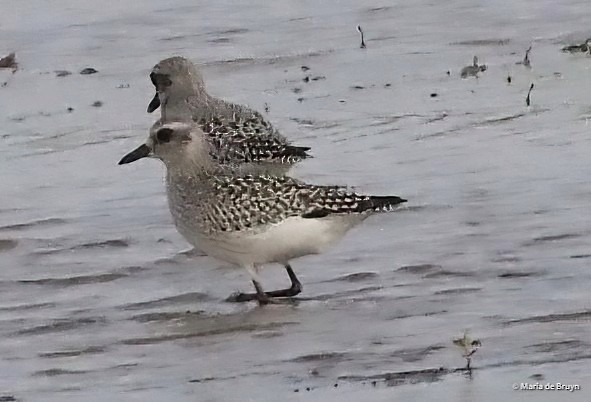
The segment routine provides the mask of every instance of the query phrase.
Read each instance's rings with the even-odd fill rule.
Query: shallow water
[[[187,400],[442,400],[459,401],[534,400],[587,400],[591,388],[590,359],[590,176],[591,58],[560,53],[562,45],[586,39],[591,9],[586,1],[542,1],[354,2],[225,2],[144,2],[141,10],[121,2],[2,2],[0,53],[17,52],[19,71],[0,70],[0,119],[0,193],[0,397],[22,401]],[[201,63],[211,93],[262,110],[269,105],[268,119],[297,144],[312,146],[314,157],[291,171],[296,176],[312,182],[350,184],[367,193],[400,195],[410,200],[407,209],[367,220],[331,252],[292,262],[305,290],[293,304],[262,307],[226,303],[223,299],[236,290],[250,290],[247,273],[190,253],[188,244],[176,233],[167,210],[160,163],[148,160],[117,167],[120,157],[143,141],[156,116],[144,112],[153,94],[147,75],[153,63],[176,53]],[[460,369],[466,362],[452,340],[467,330],[483,344],[473,358],[471,376]],[[581,391],[512,391],[513,382],[579,384]],[[459,72],[475,55],[489,67],[478,79],[459,79]],[[269,267],[263,273],[266,289],[280,288],[288,282],[283,270]],[[516,65],[531,43],[532,69]],[[365,30],[367,47],[360,50],[357,23]],[[535,83],[530,108],[524,102],[531,82]],[[87,66],[99,70],[95,75],[77,74]],[[56,78],[56,70],[69,70],[73,74]]]

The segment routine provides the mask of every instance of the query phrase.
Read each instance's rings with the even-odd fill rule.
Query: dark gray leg
[[[240,293],[231,296],[226,300],[233,302],[243,302],[257,300],[260,305],[269,304],[269,298],[280,297],[291,297],[301,294],[302,286],[290,265],[286,263],[285,268],[291,281],[291,287],[284,289],[274,291],[264,292],[260,284],[255,280],[252,281],[256,289],[256,293]]]
[[[302,291],[302,286],[294,272],[289,264],[286,264],[285,267],[291,281],[291,287],[286,289],[278,290],[274,291],[266,292],[266,295],[270,297],[292,297],[298,295]]]
[[[227,298],[227,301],[234,302],[242,302],[253,301],[255,300],[259,302],[259,305],[265,305],[269,303],[269,298],[266,292],[264,292],[260,283],[255,280],[251,280],[255,288],[256,293],[240,293],[234,294]]]

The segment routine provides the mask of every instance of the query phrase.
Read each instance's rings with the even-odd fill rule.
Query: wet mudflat
[[[562,45],[585,41],[591,10],[585,1],[551,2],[417,2],[398,4],[347,1],[332,5],[315,2],[194,3],[186,1],[145,3],[142,9],[125,3],[51,2],[30,6],[7,2],[0,15],[2,56],[15,51],[19,69],[0,69],[0,166],[0,400],[30,401],[181,400],[219,401],[330,400],[588,400],[590,389],[591,194],[590,57],[560,53]],[[312,182],[349,184],[371,194],[397,194],[410,200],[406,209],[369,219],[329,253],[293,262],[305,290],[293,303],[261,307],[224,302],[233,291],[250,289],[247,273],[193,253],[173,227],[165,200],[162,165],[149,159],[123,168],[115,163],[143,140],[156,117],[145,112],[153,92],[147,74],[154,63],[175,53],[201,63],[211,93],[259,109],[296,144],[311,146],[315,157],[294,168],[293,175]],[[472,361],[472,374],[459,370],[466,362],[452,340],[467,331],[483,343]],[[578,383],[580,391],[512,391],[513,383]],[[282,268],[270,266],[262,274],[268,290],[288,284]],[[462,81],[459,73],[476,55],[488,70]],[[531,68],[518,64],[531,44]],[[361,50],[357,23],[364,28],[366,48]],[[535,83],[529,108],[524,101],[531,83]]]

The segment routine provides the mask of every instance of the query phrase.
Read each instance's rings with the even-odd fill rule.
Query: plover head
[[[147,110],[150,114],[164,103],[165,98],[167,102],[172,97],[177,97],[185,101],[190,96],[197,96],[206,95],[204,82],[201,74],[195,65],[187,59],[179,56],[175,56],[161,61],[154,66],[150,74],[150,78],[157,92],[149,105]]]
[[[189,123],[179,122],[174,122],[163,124],[158,122],[151,127],[147,142],[143,144],[123,157],[119,162],[120,165],[130,163],[146,157],[156,158],[162,160],[168,167],[183,168],[185,167],[206,169],[211,163],[211,159],[208,146],[204,138],[204,133],[196,126]]]

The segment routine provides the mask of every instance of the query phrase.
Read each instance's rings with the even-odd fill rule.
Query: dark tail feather
[[[285,146],[286,153],[293,157],[298,157],[304,159],[312,156],[307,153],[311,148],[309,147],[303,147],[288,145]]]
[[[368,200],[364,201],[368,204],[364,205],[366,210],[372,209],[377,212],[386,212],[393,211],[396,205],[407,202],[407,200],[396,196],[370,196]]]

